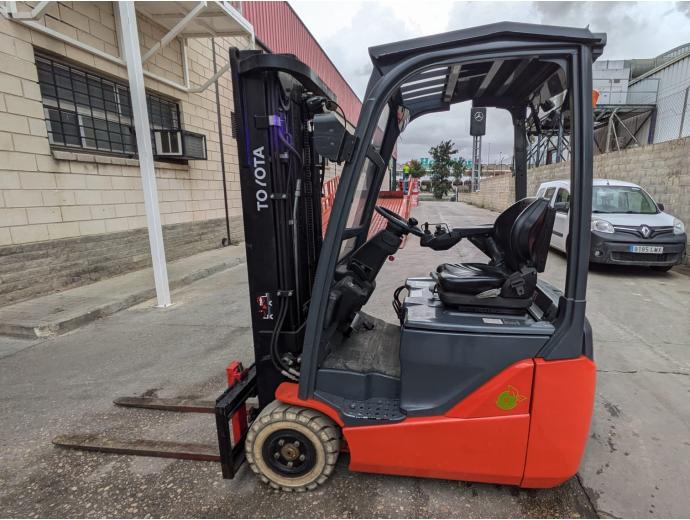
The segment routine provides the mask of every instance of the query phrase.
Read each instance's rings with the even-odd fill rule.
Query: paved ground
[[[690,278],[676,273],[661,274],[638,270],[599,269],[591,273],[588,314],[594,328],[596,357],[599,369],[596,410],[589,444],[579,477],[554,490],[526,491],[508,487],[348,473],[346,457],[341,458],[337,472],[321,491],[301,495],[274,493],[259,483],[245,467],[234,481],[223,481],[216,464],[131,457],[69,451],[53,447],[49,442],[57,434],[77,431],[185,441],[214,442],[212,417],[114,409],[110,400],[119,395],[214,397],[223,389],[225,363],[234,358],[250,361],[251,342],[244,266],[235,267],[174,292],[174,307],[154,310],[150,301],[57,338],[30,341],[16,340],[0,359],[0,512],[7,517],[132,517],[209,517],[424,516],[447,517],[656,516],[687,516],[690,511],[690,437],[690,365],[688,309],[690,305]],[[390,294],[408,275],[424,274],[442,261],[480,258],[467,243],[445,254],[422,250],[412,238],[394,261],[384,266],[377,291],[367,311],[393,321]],[[419,220],[446,221],[455,225],[491,222],[492,213],[456,203],[424,203],[415,211]],[[552,252],[545,277],[562,287],[564,259]]]
[[[20,302],[0,308],[0,334],[29,339],[43,338],[66,333],[102,317],[108,316],[154,297],[155,293],[152,268],[147,268],[79,287]],[[170,288],[179,288],[245,261],[244,245],[235,245],[227,248],[208,251],[168,263],[168,279]],[[16,344],[21,346],[21,342],[12,344],[0,345],[0,357],[10,353]]]

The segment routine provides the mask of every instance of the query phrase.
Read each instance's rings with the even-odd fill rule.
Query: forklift
[[[293,56],[232,49],[231,58],[255,362],[248,370],[235,363],[235,381],[215,403],[222,475],[230,479],[245,460],[262,481],[285,491],[309,491],[326,482],[341,452],[348,452],[351,471],[481,482],[536,488],[556,487],[577,473],[591,422],[595,385],[592,332],[585,315],[592,180],[592,62],[602,54],[606,36],[583,29],[515,23],[498,23],[369,48],[373,68],[355,131],[350,133],[334,95],[312,71]],[[508,110],[513,122],[515,202],[490,226],[450,227],[445,223],[419,223],[375,204],[397,139],[411,121],[462,102]],[[542,280],[555,213],[546,200],[527,197],[527,124],[539,125],[540,114],[553,110],[557,102],[571,135],[570,178],[572,189],[566,283],[563,292]],[[378,272],[408,234],[419,238],[420,246],[444,252],[466,239],[486,255],[486,262],[431,265],[417,277],[404,280],[392,296],[391,322],[375,319],[361,310],[374,292]],[[342,175],[325,234],[320,221],[320,199],[327,161],[342,164]],[[368,237],[374,211],[388,220],[385,228]]]

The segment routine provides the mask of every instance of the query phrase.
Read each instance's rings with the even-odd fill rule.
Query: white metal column
[[[122,35],[123,48],[121,52],[127,66],[132,108],[132,112],[136,135],[138,155],[143,188],[150,246],[158,306],[165,307],[171,304],[166,261],[159,208],[150,128],[147,107],[142,63],[139,44],[135,7],[133,1],[116,2],[119,13],[119,29]]]

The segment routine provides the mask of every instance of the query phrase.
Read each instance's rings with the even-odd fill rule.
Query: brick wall
[[[594,178],[606,178],[636,183],[650,193],[655,200],[664,204],[666,211],[681,219],[685,223],[686,227],[690,227],[690,137],[671,141],[594,156]],[[514,199],[514,178],[510,176],[482,179],[481,192],[469,194],[461,194],[461,200],[474,205],[497,211],[501,211],[510,205]],[[534,195],[541,183],[553,180],[570,178],[570,162],[563,162],[528,170],[528,195]]]
[[[126,82],[126,68],[65,44],[0,16],[0,256],[5,264],[30,270],[31,264],[10,262],[11,254],[19,254],[38,242],[56,243],[55,247],[35,246],[35,251],[42,251],[41,265],[52,265],[55,274],[74,279],[64,261],[64,254],[73,244],[77,252],[87,244],[101,242],[103,234],[130,233],[132,237],[141,236],[146,224],[138,160],[51,149],[46,129],[33,50],[42,50],[62,56],[76,65]],[[231,136],[230,114],[233,104],[230,74],[225,74],[219,81],[220,107],[223,124],[224,150],[220,150],[214,86],[199,94],[191,94],[146,77],[146,89],[179,101],[183,128],[204,134],[207,140],[208,160],[178,164],[155,162],[162,223],[167,226],[178,225],[178,233],[185,229],[190,236],[198,235],[200,222],[218,222],[225,217],[220,155],[224,153],[230,218],[241,234],[241,207],[236,142]],[[40,22],[48,27],[115,56],[120,56],[112,2],[54,2]],[[174,40],[144,65],[144,69],[183,85],[182,41]],[[211,39],[189,39],[187,50],[190,84],[200,85],[213,75]],[[139,13],[139,34],[142,51],[150,48],[166,31]],[[244,38],[216,38],[218,68],[227,62],[228,50],[231,46],[246,47],[248,43]],[[212,240],[201,240],[198,248],[181,248],[188,252],[219,246],[225,227],[213,224],[205,232],[218,235]],[[10,292],[8,271],[6,267],[0,277],[0,294]],[[108,268],[100,269],[95,252],[89,259],[94,272],[108,273]],[[168,259],[180,255],[170,241]],[[93,277],[85,273],[82,281],[87,284]],[[26,9],[27,4],[19,3],[19,10]]]

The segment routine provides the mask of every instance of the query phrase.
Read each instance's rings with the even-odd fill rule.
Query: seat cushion
[[[467,263],[463,264],[441,264],[437,269],[437,279],[440,290],[445,292],[475,295],[491,289],[501,288],[506,280],[506,276],[504,272],[496,267],[478,263]]]

